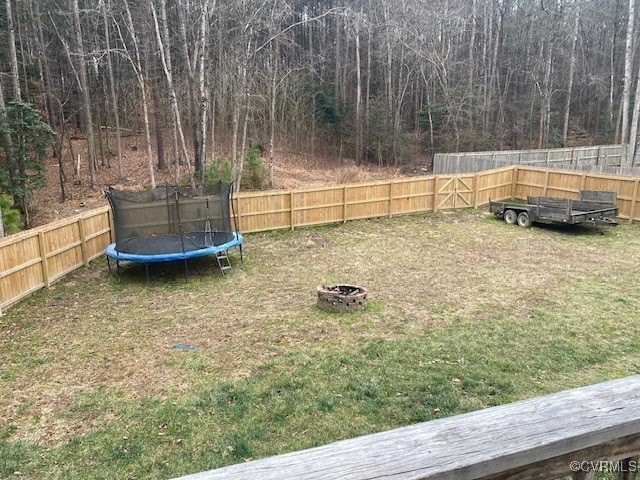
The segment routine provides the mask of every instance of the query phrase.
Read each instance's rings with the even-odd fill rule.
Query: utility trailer
[[[577,224],[586,222],[610,225],[617,225],[617,221],[612,218],[618,215],[616,192],[581,190],[579,201],[574,199],[539,196],[529,196],[526,203],[495,202],[491,200],[489,206],[490,212],[503,218],[506,223],[517,224],[522,227],[530,227],[532,223],[559,224]]]

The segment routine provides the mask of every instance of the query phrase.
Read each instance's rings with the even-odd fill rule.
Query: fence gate
[[[458,208],[473,207],[474,179],[474,175],[468,175],[464,176],[456,176],[446,179],[442,178],[443,183],[438,185],[436,197],[437,210],[444,209],[453,209]]]

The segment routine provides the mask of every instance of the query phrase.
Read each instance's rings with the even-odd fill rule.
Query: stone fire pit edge
[[[367,290],[363,287],[354,285],[342,284],[337,285],[322,285],[317,287],[317,306],[323,310],[333,312],[340,312],[359,311],[364,310],[367,304]]]

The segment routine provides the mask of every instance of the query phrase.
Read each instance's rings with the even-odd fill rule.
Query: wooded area
[[[54,155],[59,161],[61,195],[73,175],[80,156],[94,186],[98,169],[112,165],[122,171],[121,132],[133,132],[144,137],[150,187],[156,185],[155,172],[171,168],[177,183],[199,184],[227,169],[239,186],[250,146],[259,148],[268,164],[268,182],[272,184],[276,149],[294,149],[312,156],[319,153],[354,158],[356,162],[398,166],[410,162],[413,154],[443,151],[543,148],[581,144],[631,143],[635,162],[640,103],[633,100],[639,93],[638,11],[633,0],[297,0],[145,0],[137,3],[130,0],[6,0],[0,15],[2,74],[0,85],[0,191],[11,195],[20,209],[27,214],[29,195],[42,181],[38,173],[47,144],[31,146],[35,138],[52,138]],[[72,135],[87,139],[85,152],[73,151]],[[29,137],[24,118],[40,128],[38,136]]]

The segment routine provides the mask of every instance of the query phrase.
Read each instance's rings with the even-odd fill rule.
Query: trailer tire
[[[509,224],[515,224],[517,221],[518,216],[516,212],[513,210],[509,209],[504,212],[503,217],[505,222]]]
[[[526,212],[521,212],[517,217],[517,221],[518,225],[524,228],[526,228],[530,227],[532,223],[529,214]]]

